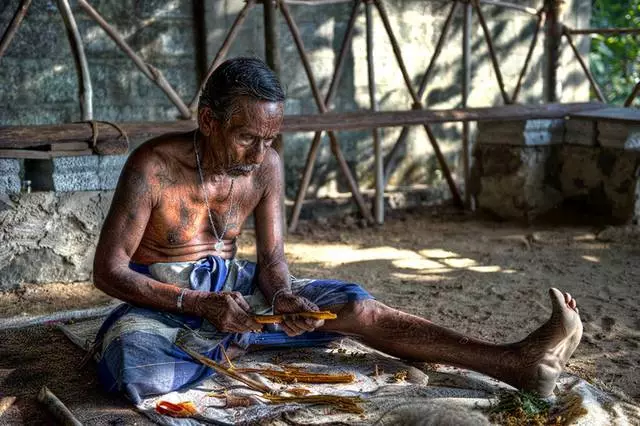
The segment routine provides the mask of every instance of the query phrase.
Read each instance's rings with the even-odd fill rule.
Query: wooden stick
[[[131,47],[127,44],[119,33],[105,21],[103,17],[85,0],[77,0],[79,5],[107,34],[124,52],[128,56],[132,59],[135,64],[144,75],[161,88],[179,110],[183,119],[188,119],[192,118],[192,114],[190,110],[168,82],[160,71],[149,64],[145,63],[143,59],[136,54]]]
[[[625,107],[630,107],[632,104],[634,100],[638,95],[640,92],[640,81],[638,81],[638,82],[635,86],[632,92],[626,100],[624,104]]]
[[[78,84],[82,121],[93,120],[93,97],[92,84],[86,56],[84,51],[82,38],[81,37],[68,0],[57,0],[57,5],[65,25],[69,42],[73,55],[78,77]]]
[[[46,151],[32,150],[10,149],[0,149],[0,158],[29,159],[50,159],[55,157],[74,156],[83,156],[92,155],[93,153],[92,149],[80,150],[64,150]]]
[[[21,4],[15,13],[12,19],[4,33],[0,42],[0,60],[4,54],[11,42],[24,18],[31,4],[32,0],[22,0]]]
[[[414,103],[419,103],[420,101],[413,87],[413,84],[409,75],[402,57],[401,49],[391,26],[389,18],[385,8],[383,2],[379,0],[372,0],[378,11],[392,46],[393,51],[400,69],[408,91]]]
[[[534,50],[536,46],[540,30],[541,30],[543,22],[543,14],[540,12],[537,22],[533,37],[530,46],[522,69],[512,96],[511,103],[516,103],[521,87],[523,81],[531,59]]]
[[[66,406],[45,386],[43,386],[37,397],[40,402],[44,404],[55,418],[64,425],[73,426],[82,426],[82,424]]]
[[[443,154],[440,149],[436,139],[430,127],[426,124],[424,124],[424,128],[437,159],[440,164],[447,164]],[[452,176],[447,169],[444,175],[450,189],[453,199],[455,205],[462,208],[464,204],[460,196],[457,186],[453,180]]]
[[[307,155],[303,174],[289,221],[289,232],[294,232],[297,227],[302,206],[312,175],[314,166],[320,146],[322,132],[317,131],[314,136],[311,146]],[[331,103],[339,82],[345,58],[350,46],[354,31],[357,14],[359,8],[362,0],[355,0],[349,20],[341,48],[335,67],[331,82],[325,100],[325,105],[329,106]]]
[[[534,16],[540,13],[534,8],[519,5],[512,3],[495,0],[480,0],[481,4],[493,5],[509,9],[521,11]]]
[[[563,34],[566,38],[575,56],[578,60],[594,91],[599,100],[604,103],[606,102],[605,98],[600,88],[588,67],[587,66],[574,43],[570,33],[567,30],[565,26],[563,29]]]
[[[471,89],[471,65],[472,67],[471,39],[473,12],[472,4],[467,3],[463,5],[463,23],[462,46],[462,68],[463,66],[461,106],[465,108],[468,107],[468,101]],[[465,186],[464,195],[464,203],[463,207],[468,208],[472,207],[471,203],[470,184],[470,147],[471,143],[470,132],[470,123],[462,122],[462,159],[463,177]],[[434,136],[428,132],[428,136],[430,141]]]
[[[567,31],[569,34],[576,35],[603,34],[640,34],[640,28],[594,28],[574,29],[568,28]]]
[[[246,0],[246,3],[243,8],[238,14],[234,22],[228,32],[222,44],[210,66],[205,77],[202,81],[196,93],[189,104],[189,110],[195,110],[198,104],[199,98],[207,81],[219,64],[222,63],[232,43],[235,39],[239,30],[246,18],[250,10],[252,9],[256,2],[255,0]]]
[[[178,347],[197,361],[205,365],[222,374],[246,384],[252,389],[266,393],[274,393],[274,390],[269,387],[250,378],[244,376],[231,369],[223,367],[223,366],[208,358],[203,356],[197,352],[190,349],[179,343],[175,343]]]
[[[490,56],[499,86],[505,104],[510,104],[511,100],[507,94],[498,62],[491,37],[490,31],[487,25],[480,7],[478,1],[479,0],[472,0],[473,6],[477,13],[479,22],[480,22],[487,45]]]
[[[355,375],[352,373],[340,374],[331,374],[315,373],[299,370],[301,369],[289,369],[285,367],[284,370],[279,370],[260,368],[246,368],[236,369],[235,371],[239,373],[257,373],[272,379],[276,379],[288,383],[331,383],[335,384],[340,383],[352,383],[355,379]]]
[[[426,70],[420,82],[418,93],[418,98],[422,101],[426,89],[427,83],[435,66],[436,61],[440,54],[443,46],[456,10],[458,2],[454,1],[442,29],[433,54]],[[386,156],[383,168],[385,173],[384,180],[384,186],[386,186],[391,175],[396,168],[396,165],[399,160],[401,150],[405,148],[407,139],[409,132],[409,127],[404,126],[397,140],[392,148]]]
[[[381,226],[384,222],[384,176],[382,147],[378,128],[373,128],[372,134],[374,153],[375,187],[374,213],[376,223]],[[372,6],[370,2],[365,3],[366,19],[366,37],[367,59],[368,82],[371,111],[378,111],[379,107],[376,98],[376,87],[373,50],[374,44]],[[404,70],[401,58],[397,60]],[[379,8],[379,12],[382,16],[384,10]],[[388,34],[392,34],[390,27],[387,30]],[[413,90],[409,83],[410,92]]]
[[[312,92],[318,108],[321,114],[326,114],[328,110],[322,99],[309,62],[298,27],[295,23],[286,4],[280,0],[279,1],[281,11],[291,32],[310,84]],[[371,213],[365,204],[357,183],[350,170],[341,150],[340,146],[334,133],[330,131],[328,134],[330,139],[331,149],[348,184],[355,200],[363,216],[368,222],[373,223],[373,218]]]
[[[273,395],[264,395],[264,397],[273,403],[285,404],[299,402],[299,403],[326,404],[336,406],[342,410],[353,413],[360,414],[364,413],[364,410],[357,404],[364,401],[359,396],[352,397],[348,396],[326,395],[287,396]]]
[[[309,318],[319,320],[329,320],[336,319],[337,315],[329,311],[313,311],[309,312],[303,312],[287,314],[265,315],[254,315],[252,318],[257,322],[261,324],[274,324],[283,322],[285,319],[298,317]]]

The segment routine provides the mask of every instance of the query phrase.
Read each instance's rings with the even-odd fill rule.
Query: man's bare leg
[[[478,371],[498,379],[517,388],[536,392],[542,396],[549,396],[555,387],[555,383],[565,364],[578,345],[582,335],[582,326],[575,300],[567,293],[562,293],[556,289],[550,289],[553,311],[549,320],[521,341],[509,344],[493,344],[465,336],[456,332],[434,324],[422,318],[402,312],[370,300],[332,307],[338,311],[338,319],[326,322],[321,330],[338,332],[361,338],[365,343],[379,350],[400,358],[447,364]]]

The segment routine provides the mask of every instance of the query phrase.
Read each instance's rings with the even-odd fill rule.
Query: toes
[[[573,309],[575,310],[577,305],[577,304],[575,299],[573,299],[569,302],[569,306]]]
[[[565,303],[569,305],[572,299],[571,295],[567,292],[564,293]]]
[[[554,312],[556,310],[562,309],[562,308],[566,303],[564,294],[557,289],[556,288],[552,288],[549,290],[549,294],[552,302]]]

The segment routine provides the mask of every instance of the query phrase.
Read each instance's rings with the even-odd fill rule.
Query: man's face
[[[213,126],[216,127],[214,143],[222,143],[225,161],[224,167],[229,175],[247,175],[257,169],[264,159],[266,151],[272,144],[279,132],[283,119],[283,103],[251,100],[246,97],[237,102],[237,110],[228,123],[217,123]]]

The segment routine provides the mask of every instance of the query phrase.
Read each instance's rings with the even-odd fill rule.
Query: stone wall
[[[486,122],[479,127],[478,143],[475,150],[472,174],[474,185],[472,189],[478,207],[504,219],[514,219],[529,222],[545,219],[560,214],[567,220],[577,217],[592,223],[624,224],[640,220],[640,128],[636,122],[617,122],[601,119],[584,119],[574,118],[550,128],[551,120],[532,120],[508,123]]]

